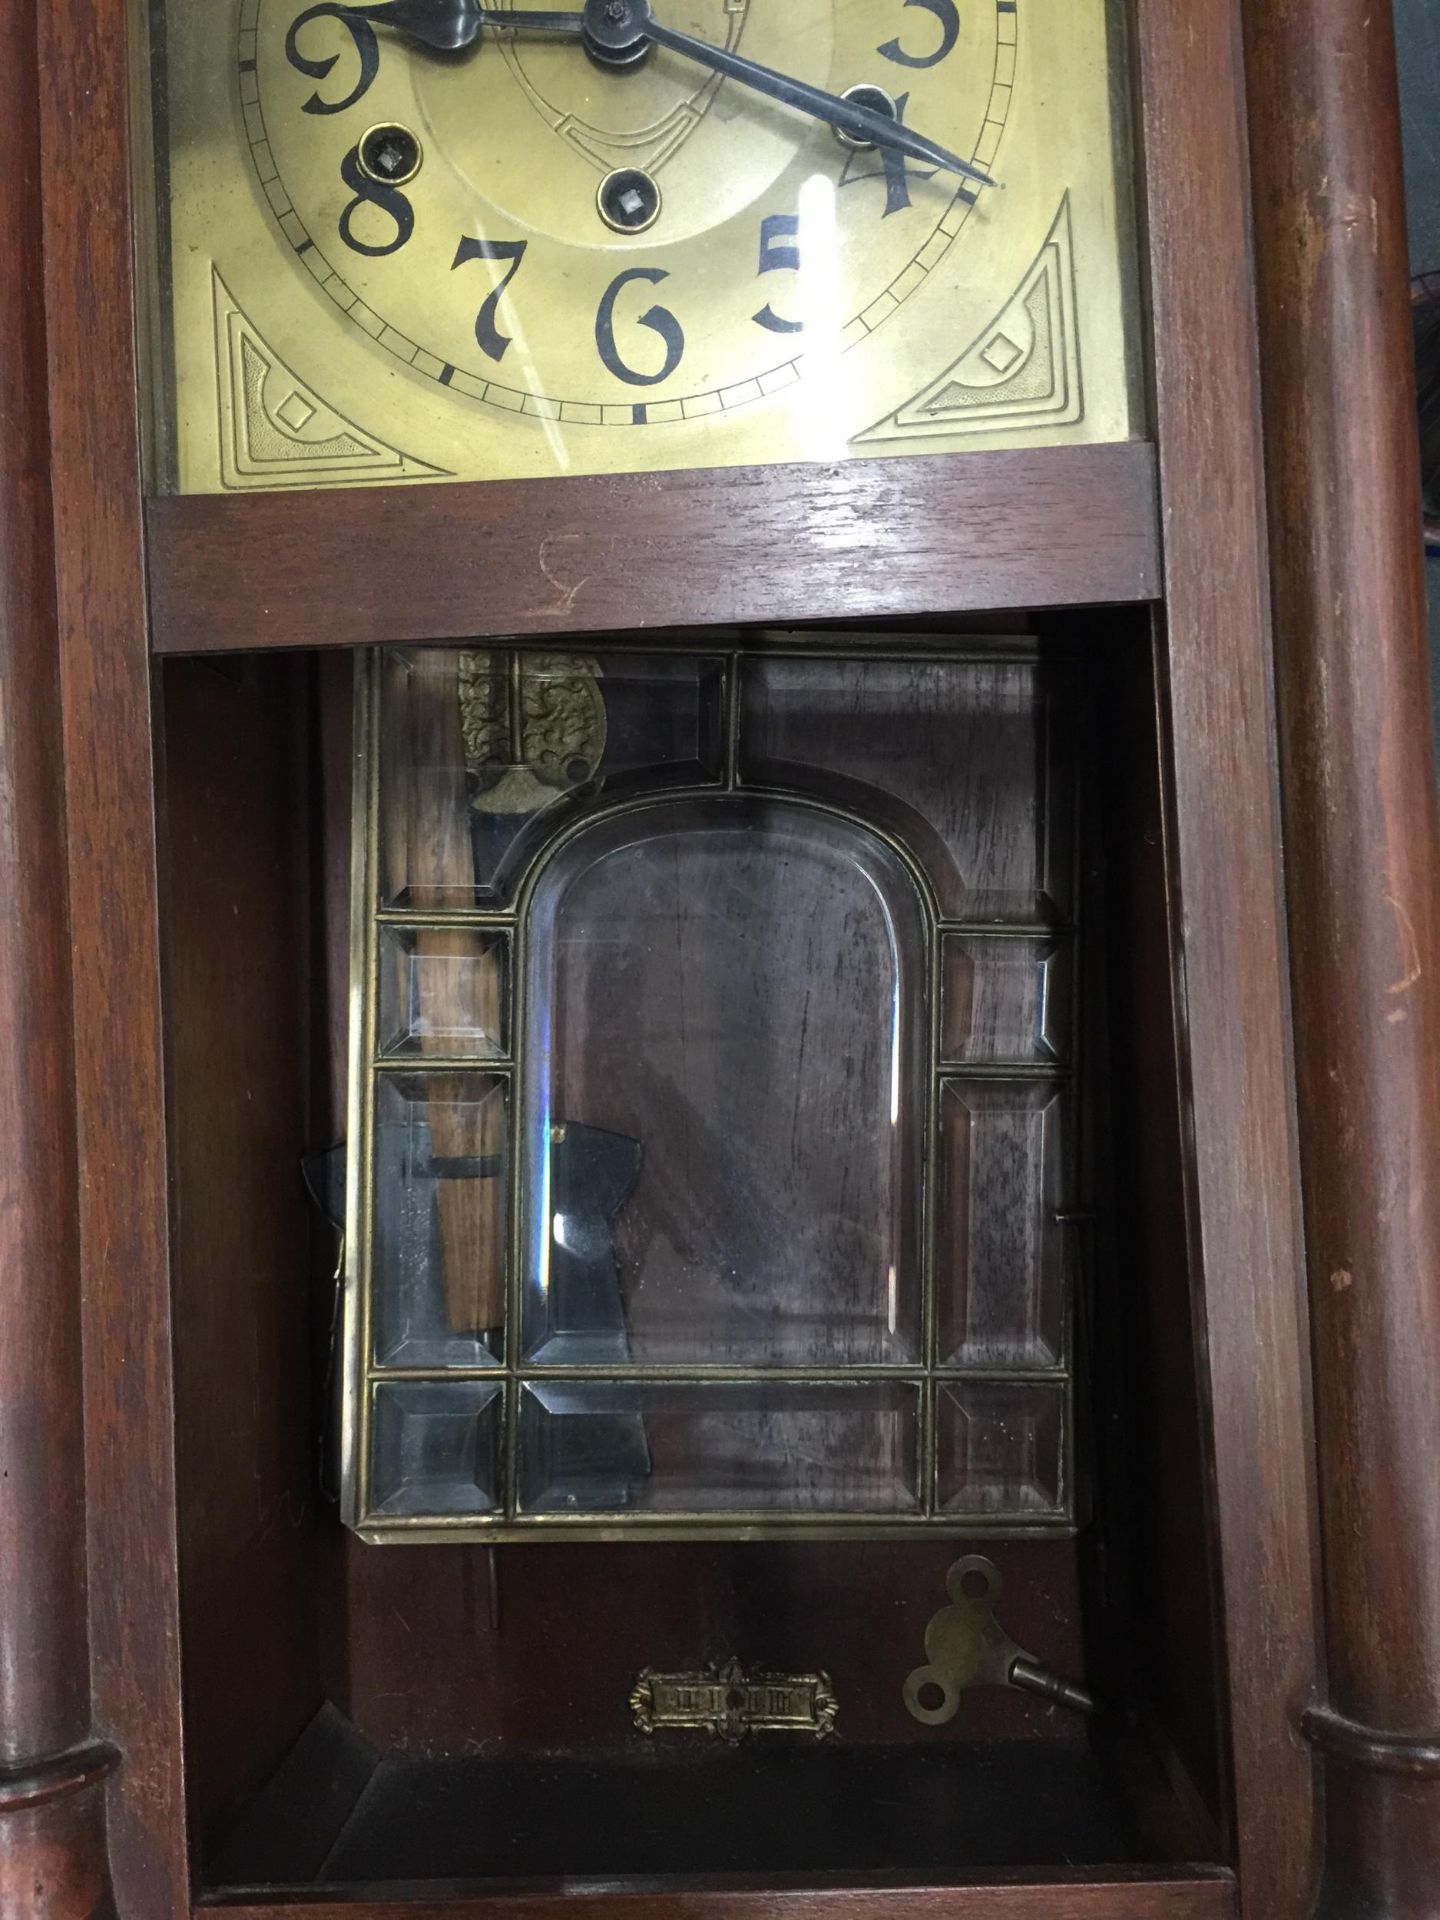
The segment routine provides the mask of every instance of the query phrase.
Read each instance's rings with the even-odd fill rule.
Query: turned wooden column
[[[1306,1717],[1305,1732],[1324,1757],[1327,1847],[1320,1911],[1330,1915],[1440,1916],[1440,843],[1437,838],[1404,219],[1393,37],[1388,0],[1246,0],[1250,113],[1302,1169],[1313,1322],[1316,1427],[1322,1515],[1328,1694]]]
[[[0,11],[0,271],[0,1915],[28,1920],[77,1920],[109,1913],[101,1782],[113,1756],[92,1738],[86,1600],[83,1431],[68,937],[41,271],[35,16],[31,0],[6,0]]]

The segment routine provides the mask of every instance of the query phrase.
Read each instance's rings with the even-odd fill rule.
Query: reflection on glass
[[[800,405],[804,407],[811,459],[843,459],[848,452],[847,433],[833,400],[841,375],[846,314],[843,296],[836,184],[830,173],[816,173],[802,183],[797,196],[798,273],[797,302],[804,345]]]
[[[508,1174],[507,1082],[484,1074],[406,1074],[380,1076],[375,1103],[374,1341],[376,1361],[392,1367],[498,1365],[504,1349]]]
[[[430,1056],[445,1059],[491,1059],[505,1055],[508,1046],[506,992],[509,944],[505,934],[461,928],[408,929],[385,926],[380,931],[378,1050],[384,1057]]]
[[[1068,1228],[1056,1216],[1065,1210],[1065,1090],[1053,1083],[1033,1082],[951,1084],[942,1097],[938,1276],[941,1362],[999,1367],[1042,1367],[1057,1364],[1062,1356]]]
[[[865,652],[863,635],[840,657],[784,646],[723,661],[670,653],[562,655],[512,649],[395,652],[381,668],[380,773],[370,831],[380,868],[362,992],[375,994],[367,1137],[373,1142],[368,1365],[387,1388],[481,1387],[480,1404],[379,1397],[372,1408],[377,1517],[497,1515],[520,1538],[560,1518],[650,1516],[722,1529],[811,1517],[1009,1526],[1069,1518],[1066,1416],[1074,1255],[1064,1217],[1075,1205],[1073,998],[1081,935],[1073,922],[1074,758],[1055,715],[1064,674],[1035,660]],[[458,1469],[445,1448],[498,1446],[504,1395],[517,1454],[502,1487],[486,1467]],[[396,1466],[404,1413],[409,1447],[447,1467]]]
[[[951,935],[943,941],[942,974],[943,1009],[942,1059],[955,1064],[1054,1064],[1068,1057],[1070,1021],[1070,946],[1045,937]]]
[[[763,1514],[903,1515],[918,1510],[919,1388],[903,1382],[748,1382],[698,1384],[536,1383],[524,1389],[519,1436],[522,1511],[549,1514],[631,1510],[658,1515]]]
[[[498,1510],[502,1504],[500,1465],[504,1389],[498,1382],[405,1382],[381,1385],[375,1389],[372,1434],[371,1503],[377,1512],[399,1516],[479,1514]]]
[[[825,794],[901,840],[925,868],[946,918],[1051,921],[1069,916],[1074,819],[1068,765],[1055,734],[1055,704],[1034,661],[824,660],[761,657],[745,663],[741,758],[743,777]]]
[[[424,649],[387,655],[381,729],[381,903],[409,911],[438,912],[508,900],[532,858],[577,805],[648,786],[706,782],[717,778],[723,755],[724,674],[720,662],[680,656],[557,655],[514,649],[475,651]]]
[[[637,1363],[835,1366],[913,1362],[920,1357],[919,1199],[924,1107],[924,924],[913,882],[883,842],[847,821],[800,803],[721,796],[663,803],[598,825],[575,837],[543,872],[531,909],[525,1049],[529,1109],[524,1176],[528,1224],[525,1353],[546,1364],[611,1364],[625,1352]]]
[[[1002,1515],[1019,1519],[1053,1517],[1064,1512],[1063,1459],[1064,1388],[1035,1385],[959,1382],[940,1385],[937,1394],[939,1472],[938,1503],[941,1513],[991,1518]]]

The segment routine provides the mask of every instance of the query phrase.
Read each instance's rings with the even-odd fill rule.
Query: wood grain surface
[[[125,50],[132,12],[122,0],[90,0],[60,9],[20,2],[18,13],[38,21],[50,446],[60,691],[66,773],[66,862],[51,867],[48,885],[69,884],[72,951],[78,956],[73,1037],[79,1183],[78,1253],[82,1282],[92,1699],[96,1723],[123,1752],[108,1795],[109,1860],[122,1920],[165,1920],[184,1911],[189,1892],[183,1791],[173,1453],[165,1098],[162,1064],[155,795],[137,432]],[[36,677],[53,688],[53,668]]]
[[[412,841],[428,848],[435,887],[411,889],[416,911],[441,910],[476,884],[459,685],[461,653],[449,653],[429,674],[413,676],[407,704],[410,743],[423,743],[436,777],[413,781],[409,802]],[[458,1335],[490,1335],[503,1348],[506,1242],[503,1180],[436,1180],[434,1198],[440,1269],[445,1298],[445,1326]],[[499,1034],[499,1004],[467,1009],[457,983],[478,978],[445,964],[465,957],[467,934],[418,928],[412,936],[423,1023],[419,1052],[445,1055],[447,1037],[465,1017],[489,1019],[489,1031]],[[432,1101],[426,1104],[432,1151],[438,1159],[455,1161],[506,1151],[504,1101]]]
[[[291,646],[350,646],[399,641],[910,614],[1148,600],[1160,587],[1153,449],[1142,444],[630,477],[175,498],[152,501],[148,515],[154,646],[160,653]]]
[[[43,301],[35,8],[15,3],[0,13],[0,169],[12,188],[0,197],[0,795],[0,1231],[0,1911],[34,1920],[84,1920],[107,1907],[102,1781],[114,1754],[92,1742],[86,1598],[85,1509],[70,948],[65,877],[64,801],[55,620]]]
[[[1142,0],[1138,14],[1154,324],[1157,425],[1164,502],[1166,618],[1161,681],[1168,704],[1172,815],[1168,828],[1172,927],[1189,1143],[1188,1235],[1210,1428],[1226,1652],[1236,1855],[1247,1909],[1265,1920],[1298,1920],[1309,1908],[1315,1866],[1312,1767],[1296,1735],[1297,1717],[1315,1682],[1318,1635],[1307,1340],[1292,1106],[1260,426],[1248,227],[1244,87],[1236,0],[1206,7]]]
[[[1390,7],[1367,0],[1268,0],[1247,9],[1277,661],[1280,696],[1301,1150],[1311,1282],[1329,1699],[1307,1724],[1330,1757],[1324,1913],[1432,1914],[1440,1885],[1440,1766],[1415,1767],[1419,1749],[1440,1744],[1440,1052],[1440,830],[1437,825],[1398,108]]]
[[[422,1920],[558,1920],[582,1910],[588,1920],[785,1920],[804,1915],[806,1920],[1231,1920],[1237,1911],[1235,1885],[1227,1873],[1198,1869],[1123,1871],[1107,1870],[1054,1877],[996,1878],[963,1887],[887,1886],[870,1889],[813,1887],[695,1888],[633,1893],[592,1889],[467,1898],[461,1888],[444,1898],[434,1890],[389,1896],[378,1894],[337,1901],[304,1896],[260,1902],[244,1899],[197,1906],[196,1916],[222,1914],[234,1920]]]
[[[187,1797],[198,1832],[265,1782],[320,1705],[314,1566],[318,1473],[307,1311],[312,1213],[299,1174],[300,1156],[314,1140],[309,1115],[310,972],[307,666],[302,659],[172,661],[165,671],[164,860],[167,1067],[171,1094],[175,1420],[187,1735]]]
[[[1123,1593],[1133,1624],[1115,1637],[1113,1675],[1091,1663],[1096,1689],[1111,1693],[1142,1675],[1148,1708],[1171,1745],[1186,1802],[1202,1801],[1211,1822],[1229,1799],[1228,1733],[1212,1503],[1204,1497],[1210,1452],[1200,1317],[1192,1311],[1187,1267],[1185,1115],[1179,1062],[1185,1038],[1177,1017],[1181,986],[1171,962],[1171,901],[1159,677],[1166,665],[1154,640],[1154,614],[1142,611],[1121,624],[1133,662],[1092,686],[1100,736],[1095,757],[1103,864],[1105,1011],[1089,1040],[1110,1058],[1110,1100],[1089,1135],[1100,1172],[1094,1190],[1115,1196],[1095,1249],[1114,1269],[1105,1339],[1091,1335],[1091,1420],[1100,1491],[1093,1542],[1096,1587],[1103,1594]],[[1096,639],[1113,624],[1109,615],[1095,617]],[[1083,974],[1097,993],[1094,963]]]
[[[1225,1625],[1234,1849],[1249,1911],[1291,1920],[1310,1910],[1315,1865],[1311,1756],[1296,1737],[1317,1687],[1308,1328],[1300,1271],[1241,26],[1247,26],[1325,1528],[1331,1710],[1316,1736],[1346,1750],[1333,1794],[1331,1911],[1425,1912],[1437,1874],[1436,1785],[1365,1761],[1440,1721],[1440,1201],[1425,1172],[1440,1125],[1434,805],[1422,718],[1411,422],[1401,351],[1392,63],[1386,10],[1356,0],[1137,1],[1164,553],[1149,446],[624,481],[159,501],[148,512],[155,648],[162,653],[1167,600],[1168,854],[1189,1212]],[[40,272],[33,193],[0,207],[0,888],[27,901],[22,936],[0,939],[0,1016],[27,1038],[0,1069],[0,1115],[25,1149],[6,1171],[5,1257],[45,1282],[5,1297],[0,1354],[38,1355],[26,1376],[20,1475],[4,1483],[1,1582],[22,1542],[25,1595],[0,1587],[5,1764],[44,1762],[92,1723],[125,1751],[108,1797],[115,1907],[125,1920],[172,1920],[191,1910],[181,1711],[154,715],[136,410],[123,0],[22,1],[0,17],[0,155],[34,181],[39,94],[48,337],[33,298]],[[232,1915],[756,1920],[802,1906],[859,1919],[1214,1920],[1235,1910],[1227,1879],[1198,1875],[839,1891],[832,1888],[231,1903]],[[0,1812],[0,1907],[31,1904],[43,1862],[50,1920],[107,1912],[85,1752],[76,1790]],[[73,1022],[77,1203],[70,1198],[65,892],[78,961]],[[74,1407],[82,1345],[88,1518],[82,1521]],[[85,1674],[78,1543],[85,1526],[93,1714]]]

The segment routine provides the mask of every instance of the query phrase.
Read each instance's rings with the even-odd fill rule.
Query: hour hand
[[[331,11],[392,29],[434,51],[455,52],[472,45],[486,26],[580,38],[597,62],[620,69],[636,64],[651,43],[667,48],[741,84],[826,123],[858,143],[885,148],[984,185],[995,184],[988,174],[886,113],[853,99],[830,93],[658,21],[648,0],[587,0],[582,12],[485,7],[476,0],[380,0],[374,5],[321,7],[310,11]]]
[[[507,27],[579,37],[583,32],[585,16],[582,12],[498,9],[481,5],[475,0],[379,0],[378,4],[336,8],[392,30],[420,45],[439,52],[457,52],[474,44],[484,27]]]

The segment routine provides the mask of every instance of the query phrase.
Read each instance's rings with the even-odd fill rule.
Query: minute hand
[[[909,157],[989,186],[995,184],[989,175],[934,142],[881,113],[815,87],[658,21],[646,6],[643,32],[654,42],[690,58],[769,97],[807,113],[859,141],[888,147]]]

